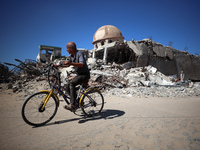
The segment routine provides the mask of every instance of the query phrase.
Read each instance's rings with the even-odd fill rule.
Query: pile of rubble
[[[5,80],[4,80],[6,75],[9,73],[9,68],[6,66],[0,63],[0,83],[5,82],[7,81]]]
[[[8,65],[9,66],[14,66],[14,68],[10,71],[9,72],[8,67],[2,64],[1,65],[1,70],[0,83],[9,82],[17,82],[19,80],[27,80],[27,81],[43,74],[44,74],[44,70],[41,68],[39,68],[35,65],[37,65],[37,62],[33,60],[29,59],[26,59],[24,62],[18,59],[15,59],[15,61],[19,62],[19,65],[17,65],[9,63],[4,62],[4,64]],[[44,66],[43,68],[45,68]]]
[[[151,97],[185,97],[189,96],[193,97],[200,96],[200,82],[196,82],[179,80],[174,76],[166,76],[158,71],[157,69],[151,66],[142,67],[134,68],[129,68],[129,63],[124,64],[120,65],[113,63],[113,64],[95,66],[95,67],[91,68],[91,78],[89,84],[96,87],[100,88],[104,94],[108,94],[115,95],[123,97],[140,97],[144,96]],[[18,80],[13,83],[1,84],[0,86],[1,90],[8,89],[13,89],[13,92],[18,93],[23,92],[26,96],[44,89],[49,89],[49,86],[47,80],[42,80],[44,81],[39,80],[40,76],[39,76],[28,81],[25,77],[24,80]],[[62,74],[61,78],[65,76],[66,69],[70,73],[69,68],[65,69],[62,69]]]
[[[14,93],[22,92],[23,91],[28,91],[26,90],[31,88],[26,88],[28,84],[33,86],[33,88],[37,89],[37,85],[36,87],[32,82],[36,82],[42,79],[45,80],[47,80],[47,70],[44,69],[46,69],[48,64],[42,64],[44,65],[39,67],[36,65],[38,65],[36,61],[28,59],[26,59],[23,63],[21,60],[15,59],[18,63],[19,61],[19,65],[17,65],[9,63],[4,62],[4,64],[11,66],[15,66],[14,67],[13,69],[9,71],[8,67],[2,64],[0,64],[1,71],[0,72],[1,73],[0,80],[0,89],[3,90],[8,89],[12,89]]]
[[[104,69],[92,69],[91,72],[93,78],[90,80],[94,81],[96,80],[94,77],[98,78],[101,77],[101,82],[106,90],[105,89],[105,93],[113,95],[115,95],[123,97],[133,97],[135,96],[140,97],[144,96],[159,97],[175,97],[200,96],[200,82],[193,82],[189,80],[185,81],[183,80],[184,76],[185,75],[181,75],[182,79],[177,79],[176,75],[172,76],[166,76],[160,72],[155,68],[151,66],[132,68],[127,69],[127,66],[129,66],[129,63],[127,63],[123,65],[116,65],[116,64],[104,66]]]

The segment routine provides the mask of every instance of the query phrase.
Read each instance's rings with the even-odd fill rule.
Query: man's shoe
[[[76,109],[75,108],[72,104],[68,104],[70,105],[65,105],[64,108],[73,112],[75,112]]]

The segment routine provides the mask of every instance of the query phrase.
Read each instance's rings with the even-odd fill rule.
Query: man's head
[[[66,48],[67,46],[67,50],[69,54],[74,55],[77,49],[76,48],[76,44],[73,42],[69,42],[68,44],[67,42]]]

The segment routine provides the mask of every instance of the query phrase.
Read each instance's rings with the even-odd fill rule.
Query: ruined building
[[[110,25],[106,25],[99,28],[95,33],[93,37],[93,42],[94,48],[88,52],[88,49],[77,49],[83,51],[85,56],[88,63],[93,64],[90,66],[96,66],[96,62],[100,60],[104,64],[112,63],[114,62],[117,64],[126,64],[126,68],[143,67],[151,65],[152,66],[165,75],[170,76],[175,75],[179,79],[198,81],[200,80],[200,57],[196,55],[192,55],[187,52],[180,51],[173,48],[169,46],[165,46],[149,39],[145,39],[140,41],[125,41],[123,36],[121,32],[117,27]],[[39,46],[40,50],[37,59],[38,64],[43,63],[48,63],[56,59],[61,59],[61,58],[65,59],[61,54],[61,48],[59,47],[41,45]]]
[[[110,25],[106,25],[101,27],[96,31],[94,35],[92,44],[94,45],[94,49],[90,51],[92,58],[93,63],[99,59],[103,60],[104,65],[105,64],[114,62],[118,64],[126,63],[128,62],[130,68],[135,67],[142,67],[150,65],[158,69],[159,71],[168,76],[173,75],[177,75],[177,78],[180,78],[181,74],[186,79],[194,80],[195,81],[200,80],[200,57],[196,55],[192,55],[187,52],[180,51],[168,46],[164,46],[156,42],[149,39],[145,39],[141,41],[124,41],[124,36],[123,38],[121,31],[117,27]]]
[[[39,54],[37,56],[37,61],[40,62],[44,63],[52,61],[56,59],[57,58],[61,58],[61,48],[59,47],[48,46],[44,45],[40,45],[39,48]]]
[[[101,27],[96,31],[94,35],[92,44],[94,45],[94,49],[92,51],[92,57],[94,60],[97,59],[102,59],[105,64],[109,61],[113,61],[119,63],[123,63],[129,61],[130,52],[131,51],[127,50],[125,43],[124,45],[124,38],[122,35],[122,34],[119,29],[114,26],[110,25],[106,25]]]

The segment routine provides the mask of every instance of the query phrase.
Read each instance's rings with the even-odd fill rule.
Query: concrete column
[[[107,64],[107,55],[108,51],[107,53],[107,47],[105,47],[104,52],[103,60],[104,64]]]
[[[94,49],[92,59],[93,57],[93,63],[94,63],[96,55],[96,49]]]
[[[95,56],[96,50],[97,49],[94,49],[92,58],[94,59],[96,55]]]

